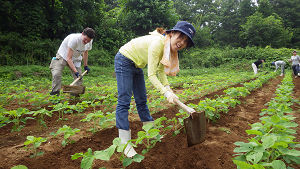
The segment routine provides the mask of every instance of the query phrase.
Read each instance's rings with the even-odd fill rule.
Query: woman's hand
[[[167,98],[168,102],[174,104],[174,99],[178,99],[178,95],[177,97],[173,92],[170,91],[166,91],[164,94],[165,97]]]

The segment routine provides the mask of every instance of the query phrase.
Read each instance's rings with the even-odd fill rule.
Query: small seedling
[[[44,154],[44,152],[40,151],[40,152],[37,150],[38,148],[42,143],[47,141],[47,139],[46,138],[38,137],[31,136],[27,136],[27,141],[24,142],[25,148],[25,149],[33,151],[33,155],[30,156],[30,158],[34,158],[36,157]]]
[[[67,146],[66,145],[74,143],[75,141],[70,139],[70,137],[74,135],[78,132],[80,132],[80,129],[74,128],[76,129],[73,129],[70,127],[66,125],[65,124],[62,128],[58,129],[59,130],[55,133],[52,133],[50,134],[56,136],[63,133],[64,135],[64,140],[62,142],[63,147]]]
[[[119,138],[115,138],[113,141],[113,145],[104,150],[98,151],[96,151],[93,153],[91,148],[90,147],[86,153],[77,153],[73,155],[72,155],[71,159],[74,160],[79,158],[83,158],[81,162],[81,169],[91,169],[94,161],[94,159],[98,159],[106,161],[109,161],[113,154],[114,155],[119,156],[120,161],[122,161],[123,167],[127,167],[128,166],[133,162],[141,162],[144,158],[144,156],[137,154],[131,158],[127,158],[124,154],[125,145],[126,146],[128,145],[122,144],[121,143],[121,139]],[[122,153],[121,155],[117,155],[116,151],[117,152]]]

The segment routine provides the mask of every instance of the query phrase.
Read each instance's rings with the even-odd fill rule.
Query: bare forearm
[[[83,58],[84,66],[88,66],[88,51],[85,51],[83,54]]]
[[[73,54],[73,50],[69,48],[68,51],[67,58],[67,62],[69,66],[73,72],[77,72],[77,71],[73,62],[72,58]]]

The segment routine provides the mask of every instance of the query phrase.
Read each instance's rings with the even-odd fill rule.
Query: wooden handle
[[[187,106],[179,100],[175,98],[174,101],[178,106],[179,106],[185,111],[191,114],[195,112],[190,110],[192,109],[191,108]]]
[[[79,77],[73,81],[70,85],[71,86],[72,86],[78,81],[83,77],[81,76],[84,76],[87,72],[87,70],[83,72],[80,77]]]

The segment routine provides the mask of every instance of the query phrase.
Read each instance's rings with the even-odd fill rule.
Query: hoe
[[[182,108],[182,109],[190,114],[188,118],[184,119],[184,124],[186,131],[187,135],[187,139],[188,145],[189,147],[200,143],[204,141],[205,140],[206,130],[206,121],[204,112],[198,113],[199,112],[194,112],[191,108],[187,106],[177,99],[174,99],[175,103]]]
[[[74,86],[74,84],[82,78],[87,72],[87,70],[81,74],[81,76],[76,79],[69,85],[67,85],[63,86],[63,93],[78,94],[84,94],[85,90],[85,86]]]

